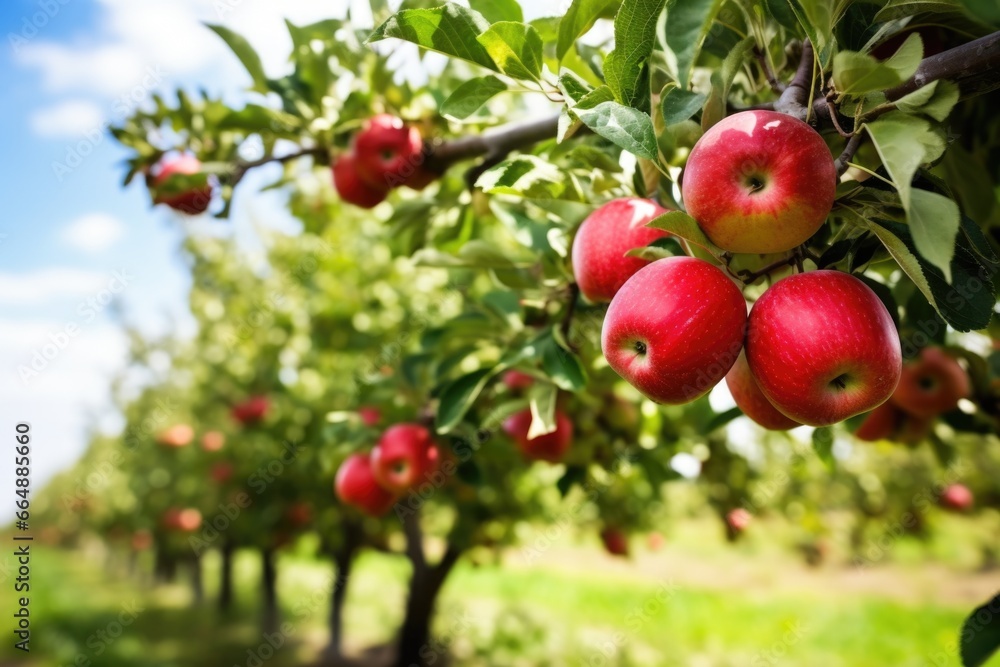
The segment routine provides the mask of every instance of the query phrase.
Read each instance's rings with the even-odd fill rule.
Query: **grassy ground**
[[[445,588],[436,624],[440,653],[451,652],[460,665],[575,665],[707,667],[789,665],[817,667],[920,666],[958,665],[952,642],[967,611],[1000,589],[1000,574],[981,574],[928,563],[906,555],[915,547],[901,542],[895,562],[859,571],[832,564],[812,571],[760,533],[746,544],[723,549],[713,528],[694,523],[676,529],[666,550],[655,554],[640,550],[631,562],[607,558],[592,545],[579,545],[559,536],[534,543],[538,549],[507,552],[503,565],[462,563]],[[280,562],[280,597],[291,632],[279,650],[272,651],[258,629],[257,560],[253,553],[240,553],[237,562],[237,611],[223,622],[210,603],[192,611],[189,588],[183,583],[155,588],[122,573],[121,564],[103,562],[93,554],[42,549],[34,551],[31,607],[33,623],[31,666],[101,665],[136,667],[259,665],[274,667],[314,664],[324,643],[331,568],[302,555],[286,554]],[[390,641],[399,621],[407,567],[403,559],[368,553],[358,563],[349,588],[346,631],[351,652]],[[217,560],[206,562],[209,600],[214,597]],[[7,640],[0,649],[0,665],[18,658]],[[5,592],[0,603],[0,617],[11,620],[11,595]],[[119,631],[123,611],[137,610],[136,619]]]

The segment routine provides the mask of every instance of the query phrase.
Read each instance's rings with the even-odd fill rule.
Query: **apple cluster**
[[[165,157],[155,166],[150,183],[153,194],[153,203],[166,205],[171,208],[188,215],[196,215],[206,212],[211,202],[213,191],[206,175],[202,174],[202,163],[195,157],[189,154],[183,154],[173,157]],[[187,176],[194,180],[204,182],[200,186],[188,189],[177,188],[173,176]]]
[[[855,431],[855,436],[863,441],[893,440],[909,444],[914,444],[924,439],[939,416],[957,408],[960,400],[970,395],[970,382],[967,373],[956,360],[939,347],[932,346],[922,349],[918,356],[903,365],[900,382],[889,400],[872,411]]]
[[[380,114],[368,120],[355,137],[351,150],[337,157],[333,165],[333,182],[342,200],[360,207],[372,208],[384,200],[391,189],[400,186],[406,186],[420,191],[436,178],[436,174],[424,168],[424,145],[420,133],[416,128],[406,125],[401,119],[389,114]]]
[[[502,425],[503,431],[510,436],[526,460],[531,461],[543,461],[554,463],[562,461],[572,444],[574,427],[568,416],[560,409],[555,409],[555,429],[549,433],[528,437],[533,417],[530,408],[516,412],[509,416]],[[512,368],[503,375],[502,382],[507,389],[516,394],[524,392],[534,384],[535,378],[531,375]]]
[[[371,516],[382,516],[393,506],[400,497],[421,484],[437,471],[441,463],[440,450],[434,442],[428,429],[421,425],[413,423],[401,423],[390,427],[386,430],[370,453],[358,453],[348,456],[341,464],[336,474],[334,486],[336,494],[341,501]]]
[[[749,311],[738,284],[717,265],[691,256],[672,256],[652,262],[626,254],[665,235],[645,225],[665,210],[646,200],[624,198],[603,205],[582,222],[572,247],[574,275],[584,297],[595,302],[610,301],[602,332],[602,352],[611,367],[652,401],[667,404],[684,404],[705,395],[725,377],[738,406],[753,420],[769,429],[785,429],[802,424],[822,427],[877,408],[891,396],[900,379],[902,360],[899,337],[888,310],[864,281],[846,273],[825,269],[788,276],[769,287]],[[832,155],[820,136],[804,122],[780,113],[749,110],[729,117],[712,127],[694,146],[683,175],[682,194],[688,212],[714,244],[728,253],[784,253],[807,241],[823,224],[835,201],[836,173]]]

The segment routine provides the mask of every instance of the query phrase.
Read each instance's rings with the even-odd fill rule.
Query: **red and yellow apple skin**
[[[787,430],[801,425],[784,415],[775,408],[761,391],[749,368],[745,356],[742,352],[733,367],[726,376],[726,382],[733,399],[746,416],[759,425],[770,430]]]
[[[212,195],[212,187],[208,185],[184,191],[174,191],[169,182],[172,175],[182,175],[189,176],[201,173],[201,162],[192,155],[185,154],[172,158],[167,158],[161,161],[153,180],[155,191],[153,200],[155,204],[164,204],[175,210],[191,215],[203,214],[210,206]]]
[[[904,416],[902,412],[893,405],[890,400],[877,407],[869,413],[855,431],[855,437],[866,442],[873,442],[881,440],[890,440],[894,438],[902,422]]]
[[[888,311],[872,290],[857,278],[839,271],[821,270],[790,276],[778,281],[757,300],[750,312],[745,352],[750,369],[764,395],[784,415],[801,423],[816,426],[830,425],[875,408],[890,398],[900,379],[902,361],[899,337]]]
[[[532,420],[531,411],[526,409],[511,416],[503,423],[503,430],[512,437],[525,458],[532,461],[539,460],[555,463],[561,461],[571,446],[573,434],[573,425],[569,418],[560,410],[555,411],[556,428],[553,432],[528,439],[528,434]]]
[[[968,375],[955,359],[949,356],[939,347],[923,348],[918,358],[903,365],[900,382],[892,397],[892,403],[913,416],[926,418],[933,417],[956,408],[960,399],[970,395],[970,385]]]
[[[428,475],[436,470],[440,459],[438,450],[433,441],[428,429],[418,424],[396,424],[385,431],[371,453],[371,468],[377,482],[388,491],[401,494],[422,483]]]
[[[768,111],[744,111],[725,118],[707,131],[692,149],[682,176],[682,198],[688,214],[695,219],[711,241],[722,249],[737,253],[774,253],[787,251],[807,241],[823,224],[832,208],[838,180],[832,154],[820,135],[807,124],[786,114]]]
[[[383,201],[387,196],[388,188],[376,188],[364,182],[358,173],[355,158],[352,154],[343,154],[336,158],[332,169],[334,185],[341,199],[358,207],[369,209],[374,207]]]
[[[667,211],[649,200],[631,197],[614,200],[603,205],[590,214],[579,227],[572,246],[572,263],[575,279],[583,295],[591,302],[609,302],[625,282],[640,269],[649,264],[648,260],[625,255],[630,250],[648,245],[653,241],[668,234],[645,226],[650,221]]]
[[[362,512],[371,516],[382,516],[393,506],[396,500],[396,495],[381,487],[377,482],[372,470],[369,454],[358,453],[347,457],[341,465],[336,474],[334,486],[338,498],[344,503],[354,507]]]
[[[422,188],[425,172],[421,169],[423,142],[417,128],[409,127],[400,119],[390,114],[379,114],[369,119],[355,138],[354,151],[357,173],[363,181],[376,190],[386,190],[412,181],[416,189]]]
[[[739,289],[720,269],[702,260],[688,257],[671,257],[655,261],[637,272],[623,285],[609,306],[602,329],[602,351],[611,368],[651,400],[665,404],[680,404],[692,401],[709,392],[731,369],[740,353],[747,319],[745,302]]]

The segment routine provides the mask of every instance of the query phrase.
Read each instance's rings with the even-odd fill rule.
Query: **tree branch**
[[[235,186],[250,169],[274,162],[282,164],[305,156],[314,155],[323,155],[328,153],[328,149],[323,147],[313,147],[304,149],[282,156],[266,156],[257,160],[249,161],[239,161],[234,164],[234,168],[228,180],[229,184]]]
[[[779,97],[773,104],[773,110],[788,114],[805,121],[807,117],[807,108],[812,78],[814,55],[814,49],[809,40],[804,40],[802,47],[802,52],[800,61],[794,77]]]
[[[423,535],[419,520],[419,515],[416,511],[412,511],[405,514],[403,518],[403,528],[406,539],[406,555],[413,565],[415,570],[426,568],[426,559],[423,542]]]
[[[853,158],[861,144],[865,134],[861,132],[855,132],[850,138],[841,154],[834,162],[838,176],[843,174],[848,168],[848,164]]]
[[[897,87],[886,91],[886,95],[889,100],[894,101],[936,80],[946,79],[959,84],[963,98],[987,93],[1000,87],[1000,30],[986,36],[935,55],[923,59],[911,79]]]

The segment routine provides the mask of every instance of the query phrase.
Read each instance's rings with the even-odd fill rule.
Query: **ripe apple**
[[[737,534],[742,532],[747,529],[753,516],[744,508],[735,508],[727,513],[725,518],[727,526],[730,530]]]
[[[573,434],[573,425],[569,418],[561,411],[557,409],[555,413],[556,427],[553,432],[528,439],[528,433],[533,418],[529,408],[512,415],[506,419],[503,425],[503,430],[512,437],[524,456],[530,461],[541,460],[551,462],[560,462],[571,445]]]
[[[969,488],[960,483],[954,483],[947,486],[942,492],[940,498],[941,505],[945,508],[953,511],[964,512],[968,510],[972,507],[974,500],[973,494]]]
[[[183,532],[193,532],[201,526],[202,522],[202,516],[200,511],[194,508],[186,508],[179,511],[177,518],[177,529]]]
[[[627,557],[629,553],[628,539],[624,531],[616,527],[609,526],[604,528],[600,533],[600,537],[606,551],[613,556]]]
[[[527,389],[533,385],[535,381],[534,376],[515,370],[510,370],[503,374],[502,382],[505,386],[512,391],[522,391]]]
[[[363,424],[369,427],[375,427],[381,420],[381,412],[378,407],[370,406],[360,406],[357,411]]]
[[[645,226],[649,221],[667,211],[648,199],[630,197],[613,200],[603,205],[590,214],[579,227],[572,245],[572,263],[575,279],[583,295],[592,302],[606,302],[611,300],[629,277],[648,264],[648,260],[625,255],[632,249],[646,246],[653,241],[668,234]]]
[[[309,503],[303,501],[295,503],[288,508],[286,512],[286,517],[293,526],[300,527],[309,524],[312,520],[313,514],[312,507]]]
[[[337,496],[343,503],[350,505],[371,516],[382,516],[392,507],[396,500],[396,496],[380,486],[377,482],[373,473],[369,453],[358,453],[350,456],[342,463],[336,475],[334,486]]]
[[[740,354],[747,317],[745,302],[739,289],[721,270],[703,260],[687,257],[671,257],[656,261],[641,269],[624,284],[610,304],[603,324],[602,347],[605,358],[615,371],[650,399],[659,403],[678,404],[689,402],[707,393],[725,376]]]
[[[203,186],[187,190],[178,190],[176,184],[172,187],[170,181],[172,176],[176,175],[191,176],[201,173],[201,162],[192,155],[186,154],[172,158],[165,158],[159,163],[153,179],[154,195],[153,200],[155,204],[164,204],[176,210],[191,215],[197,215],[205,212],[211,203],[212,189],[205,177]]]
[[[164,430],[157,436],[157,440],[161,445],[178,448],[186,446],[191,443],[194,437],[194,431],[191,426],[182,423],[174,425]]]
[[[439,453],[428,429],[418,424],[403,423],[395,425],[386,430],[371,453],[371,468],[376,480],[385,489],[393,493],[401,494],[422,483],[428,474],[436,470],[439,462]]]
[[[968,375],[955,359],[949,356],[940,347],[927,347],[922,350],[918,358],[903,365],[900,382],[892,396],[892,402],[906,412],[919,417],[933,417],[956,408],[960,399],[967,397],[971,391]]]
[[[891,396],[899,381],[902,363],[899,337],[888,311],[872,290],[856,277],[837,271],[821,270],[789,276],[778,281],[757,300],[750,312],[746,345],[746,357],[751,371],[764,395],[784,415],[799,422],[815,426],[830,425],[879,406]]]
[[[387,190],[412,181],[416,185],[426,184],[423,171],[421,167],[424,161],[422,140],[419,131],[415,128],[406,126],[402,120],[390,114],[380,114],[369,119],[355,138],[354,149],[356,170],[359,176],[363,181],[376,190]]]
[[[343,154],[336,158],[332,168],[334,185],[341,199],[356,206],[368,209],[372,208],[383,201],[388,193],[388,188],[380,189],[367,184],[361,178],[357,172],[356,157],[351,154]]]
[[[213,464],[210,470],[210,475],[213,481],[219,484],[223,484],[231,478],[234,472],[234,468],[232,464],[224,461],[220,461]]]
[[[665,544],[665,538],[660,532],[651,532],[647,538],[647,545],[650,551],[654,552],[658,552],[662,550]]]
[[[179,520],[181,508],[171,507],[164,511],[161,517],[161,524],[169,530],[175,530],[179,528]]]
[[[251,425],[260,422],[266,415],[270,407],[270,400],[265,396],[259,395],[249,397],[249,398],[235,405],[231,410],[232,417],[244,425]]]
[[[870,442],[893,439],[897,432],[905,415],[889,401],[881,404],[868,414],[853,434],[860,440]]]
[[[213,431],[204,432],[201,440],[201,444],[204,451],[213,452],[221,450],[225,444],[225,435],[218,431]]]
[[[807,124],[786,114],[769,111],[744,111],[725,118],[706,132],[691,151],[682,175],[682,195],[685,207],[713,243],[726,250],[738,253],[774,253],[786,251],[805,242],[822,226],[832,208],[837,182],[837,175],[832,154],[821,136]]]
[[[737,405],[744,413],[748,417],[759,425],[771,430],[788,430],[801,424],[787,417],[777,410],[768,400],[761,391],[749,368],[745,355],[741,353],[733,367],[726,376],[726,382],[730,392]]]

